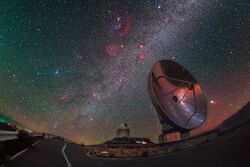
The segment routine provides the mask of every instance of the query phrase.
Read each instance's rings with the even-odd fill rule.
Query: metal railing
[[[15,131],[0,130],[0,141],[6,141],[18,139],[19,132]]]

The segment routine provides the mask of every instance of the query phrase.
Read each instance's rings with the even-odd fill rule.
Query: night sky
[[[132,136],[148,137],[156,142],[161,128],[158,120],[157,114],[151,103],[147,87],[147,81],[149,72],[156,61],[163,59],[172,59],[187,68],[201,84],[208,103],[208,115],[205,124],[192,133],[196,134],[210,130],[237,111],[250,100],[250,0],[244,0],[134,0],[119,1],[107,0],[80,0],[76,1],[62,0],[39,1],[33,0],[1,0],[0,5],[0,110],[1,114],[23,124],[33,130],[63,136],[71,140],[88,144],[99,143],[114,137],[116,128],[125,121],[130,127]]]

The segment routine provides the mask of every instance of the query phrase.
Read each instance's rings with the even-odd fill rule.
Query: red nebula
[[[140,52],[137,58],[136,59],[137,64],[138,63],[146,60],[147,56],[148,55],[144,52]]]
[[[91,93],[92,98],[99,100],[100,100],[100,94],[99,93],[94,91],[94,92]]]
[[[118,54],[120,50],[120,49],[119,45],[114,43],[109,43],[111,44],[107,44],[105,47],[105,52],[111,57],[116,57]]]
[[[139,48],[143,49],[141,48],[144,48],[144,46],[145,45],[141,44],[140,43]]]
[[[63,102],[68,99],[68,94],[67,93],[59,97],[59,99],[62,103]]]
[[[131,28],[131,18],[130,17],[126,15],[125,17],[125,21],[123,23],[122,21],[121,28],[122,26],[122,30],[123,31],[119,32],[119,37],[122,38],[126,37],[128,34]]]
[[[146,54],[144,53],[140,53],[139,56],[140,61],[141,60],[145,60],[146,56]]]
[[[121,40],[125,38],[129,33],[130,32],[132,23],[131,18],[128,13],[125,10],[117,8],[113,11],[114,15],[107,17],[109,26],[110,24],[111,31],[115,37]]]
[[[98,93],[94,92],[92,93],[92,97],[97,97],[98,95]]]

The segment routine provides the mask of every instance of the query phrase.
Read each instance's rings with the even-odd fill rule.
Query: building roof
[[[120,124],[121,125],[117,128],[120,130],[129,130],[128,125],[125,123],[124,123]]]

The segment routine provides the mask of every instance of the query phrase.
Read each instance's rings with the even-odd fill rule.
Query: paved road
[[[82,146],[55,139],[44,139],[30,147],[26,150],[9,161],[8,167],[114,167],[156,167],[189,166],[195,167],[196,166],[202,167],[231,166],[250,167],[250,125],[248,127],[235,132],[234,134],[220,139],[218,141],[177,153],[171,155],[151,158],[139,158],[131,160],[117,160],[93,158],[87,156],[86,151]]]

